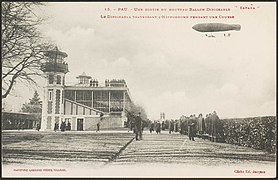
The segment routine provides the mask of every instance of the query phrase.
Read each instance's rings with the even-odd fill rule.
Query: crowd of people
[[[17,129],[20,130],[24,130],[25,124],[24,122],[19,122],[17,125]]]
[[[67,131],[71,130],[71,124],[68,120],[67,124],[66,121],[62,121],[60,127],[61,132],[63,132],[67,130]],[[59,131],[59,122],[57,121],[56,123],[55,121],[54,128],[55,133],[58,129]]]
[[[155,121],[153,122],[149,122],[149,125],[148,125],[150,133],[152,133],[154,131],[158,134],[159,134],[162,132],[160,131],[166,129],[164,128],[165,124],[163,121],[161,125],[160,121]]]
[[[169,133],[178,132],[183,135],[188,135],[189,140],[195,141],[194,137],[198,136],[199,137],[211,137],[214,141],[216,138],[218,142],[225,142],[231,144],[233,144],[250,147],[257,149],[262,149],[273,152],[275,151],[276,141],[276,130],[275,123],[276,119],[274,117],[270,117],[244,118],[239,120],[235,119],[220,119],[215,111],[212,113],[206,114],[204,118],[202,114],[197,115],[182,116],[180,120],[168,120],[160,122],[161,121],[144,121],[140,116],[139,112],[137,116],[133,115],[133,116],[129,122],[129,127],[135,134],[137,141],[142,139],[143,128],[148,127],[150,133],[156,132],[156,134],[160,134],[162,130],[169,130]]]
[[[213,113],[206,114],[206,115],[205,119],[202,114],[199,114],[197,118],[195,114],[188,116],[190,117],[183,116],[180,121],[181,131],[180,129],[181,134],[188,134],[192,133],[194,137],[196,134],[201,135],[206,135],[218,137],[223,137],[223,130],[221,122],[215,110]]]
[[[162,130],[168,129],[170,134],[174,132],[179,132],[180,134],[184,134],[188,135],[189,139],[190,140],[195,141],[194,136],[195,138],[197,134],[206,134],[212,136],[223,137],[223,129],[219,118],[216,112],[214,111],[213,113],[207,114],[205,118],[204,119],[202,114],[199,114],[198,118],[195,114],[188,116],[184,116],[179,120],[161,121],[163,122],[157,121],[144,121],[141,117],[139,112],[138,115],[131,114],[133,113],[128,113],[128,128],[133,131],[136,135],[136,140],[140,140],[142,136],[143,128],[148,127],[150,133],[156,132],[156,134],[160,134]]]
[[[182,116],[179,123],[180,127],[179,132],[182,134],[186,134],[188,135],[190,140],[194,141],[194,136],[195,138],[198,134],[200,136],[204,135],[214,137],[218,137],[216,138],[221,139],[223,136],[223,130],[220,119],[219,118],[215,110],[213,113],[206,114],[205,119],[201,113],[198,116],[198,117],[194,114],[187,117],[188,116]]]

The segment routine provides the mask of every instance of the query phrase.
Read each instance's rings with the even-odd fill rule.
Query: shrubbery
[[[275,152],[276,150],[276,122],[277,120],[275,116],[266,116],[264,117],[243,118],[237,119],[222,119],[221,122],[223,126],[224,136],[224,141],[227,143],[254,148],[257,149],[261,149],[266,150],[270,152]]]

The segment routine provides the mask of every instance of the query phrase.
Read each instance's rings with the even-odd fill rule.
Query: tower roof
[[[60,51],[59,52],[57,45],[53,50],[45,51],[44,54],[46,56],[50,56],[48,55],[55,54],[60,55],[65,58],[66,57],[68,56],[67,53]]]
[[[86,73],[84,71],[82,74],[76,77],[77,79],[82,77],[85,78],[91,79],[91,76],[86,75]]]

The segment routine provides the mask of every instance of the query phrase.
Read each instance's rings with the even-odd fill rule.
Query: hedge
[[[276,123],[277,121],[276,116],[266,116],[264,117],[253,117],[249,118],[229,119],[222,119],[221,122],[223,129],[223,138],[226,143],[249,147],[256,149],[266,150],[270,152],[276,152]]]

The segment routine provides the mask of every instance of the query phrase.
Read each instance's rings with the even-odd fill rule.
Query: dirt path
[[[245,147],[222,143],[215,143],[205,140],[199,138],[195,138],[195,141],[190,141],[187,136],[182,135],[178,134],[169,134],[165,132],[162,134],[153,134],[145,133],[142,141],[133,141],[114,162],[114,164],[125,164],[148,163],[180,163],[194,165],[219,166],[230,164],[237,164],[236,165],[249,163],[256,164],[267,164],[275,162],[275,158],[274,154],[270,154],[266,152]]]

